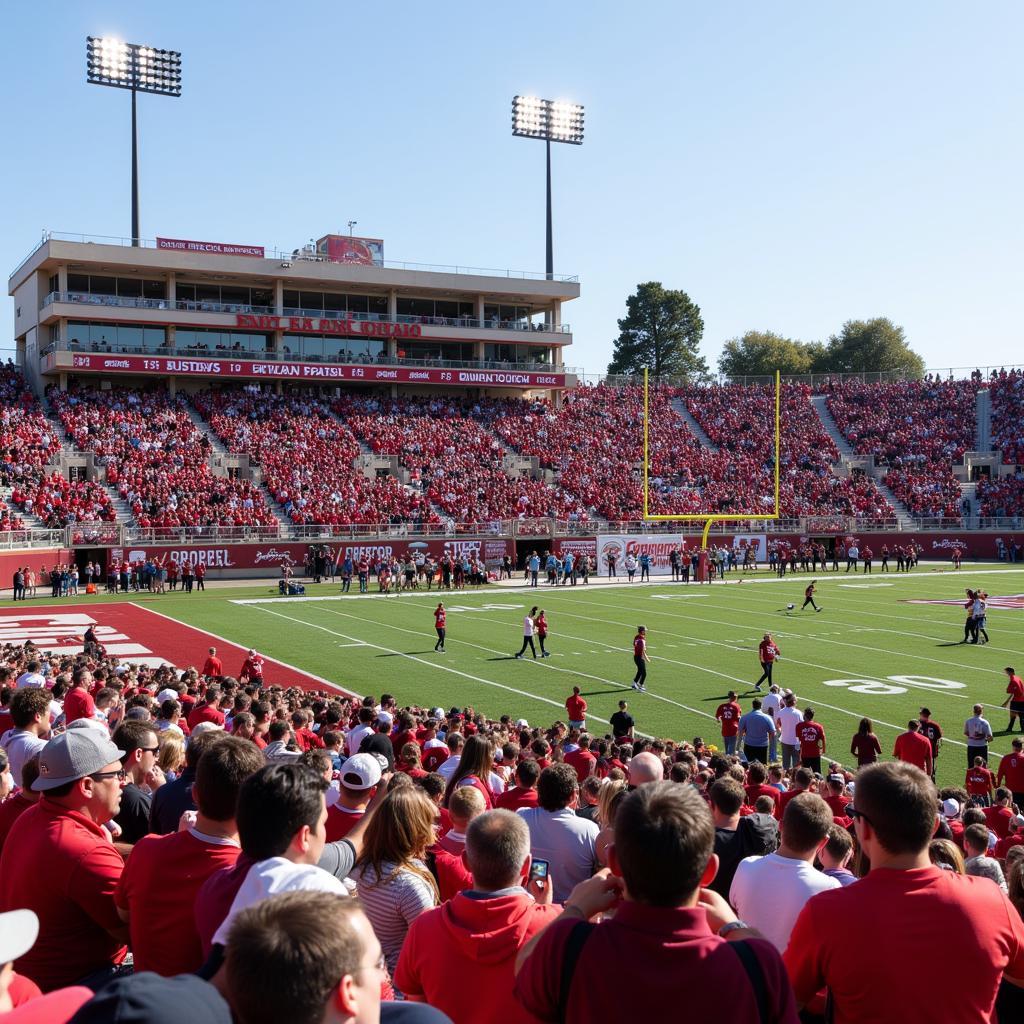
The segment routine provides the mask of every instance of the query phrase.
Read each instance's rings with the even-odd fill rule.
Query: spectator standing
[[[932,760],[931,776],[934,780],[937,757],[942,743],[943,733],[939,724],[932,720],[930,709],[922,707],[919,712],[920,733],[928,740],[931,746]]]
[[[772,674],[774,662],[781,657],[781,653],[770,633],[765,633],[759,647],[759,660],[763,671],[761,676],[755,684],[755,689],[760,691],[764,682],[772,683]]]
[[[826,844],[833,821],[832,811],[817,794],[803,793],[787,802],[781,824],[781,842],[778,850],[763,857],[748,857],[738,864],[730,890],[729,901],[743,921],[760,931],[781,953],[786,949],[793,926],[806,902],[817,893],[840,887],[840,883],[814,868],[813,863],[820,849]]]
[[[740,815],[747,795],[737,780],[726,776],[713,783],[708,792],[715,831],[714,852],[718,859],[718,871],[708,887],[726,899],[738,866],[746,857],[767,855],[777,849],[779,841],[778,825],[772,814],[757,814]]]
[[[526,823],[530,833],[530,849],[532,856],[548,862],[553,886],[553,900],[558,903],[564,902],[576,884],[592,876],[597,869],[595,845],[599,830],[598,825],[575,814],[578,803],[577,774],[568,764],[556,764],[542,770],[538,783],[538,806],[523,808],[518,812]]]
[[[127,721],[118,727],[113,736],[114,745],[123,750],[122,763],[128,781],[122,790],[119,810],[115,820],[121,831],[120,840],[126,844],[133,844],[148,833],[153,793],[166,783],[163,772],[156,763],[159,750],[159,742],[155,728],[147,723],[138,721]]]
[[[1022,734],[1024,731],[1024,681],[1015,672],[1013,667],[1006,667],[1004,671],[1008,677],[1008,683],[1006,691],[1008,695],[1001,707],[1009,706],[1010,719],[1006,729],[1006,733],[1012,733],[1014,722],[1019,720]]]
[[[529,829],[518,815],[500,809],[482,814],[471,822],[466,833],[465,856],[472,874],[472,887],[438,908],[423,913],[412,923],[398,962],[395,983],[408,999],[427,1002],[446,1013],[457,1024],[531,1024],[535,1019],[512,998],[515,959],[520,949],[562,911],[551,903],[551,878],[533,883],[531,893],[525,889],[531,864]]]
[[[826,751],[826,739],[823,727],[813,720],[815,713],[813,708],[807,707],[803,713],[803,722],[797,727],[796,732],[800,745],[801,764],[817,774],[821,774],[821,760]]]
[[[435,809],[428,797],[418,788],[405,786],[389,792],[370,821],[365,834],[364,846],[352,876],[357,884],[357,891],[383,950],[388,970],[393,976],[410,924],[422,913],[437,905],[439,901],[437,886],[425,863],[426,852],[435,840],[434,824]]]
[[[72,685],[65,697],[64,706],[65,726],[80,719],[93,719],[97,713],[94,698],[90,691],[94,684],[94,678],[90,670],[82,666],[77,666],[74,671],[72,677]]]
[[[721,731],[725,753],[729,755],[735,754],[739,729],[739,722],[742,715],[742,709],[737,699],[736,691],[730,690],[727,696],[727,700],[718,707],[715,712],[715,717],[721,724]]]
[[[956,963],[957,970],[944,976],[942,1020],[946,1024],[990,1020],[1001,978],[1024,984],[1024,923],[999,888],[981,880],[941,869],[929,863],[928,846],[935,829],[937,795],[934,784],[921,770],[907,763],[887,763],[865,767],[858,775],[852,815],[859,845],[871,865],[870,873],[854,885],[819,894],[809,901],[796,921],[784,958],[798,1004],[806,1005],[827,985],[835,1024],[870,1021],[874,1024],[902,1024],[931,1015],[921,1007],[920,977],[907,969],[907,951],[913,951],[915,963]]]
[[[1016,738],[1011,743],[1012,749],[1010,753],[1002,757],[996,773],[996,786],[1005,786],[1012,793],[1012,802],[1024,811],[1024,741]]]
[[[165,976],[197,972],[203,963],[203,953],[195,921],[194,906],[201,886],[215,871],[234,866],[241,852],[235,817],[237,797],[245,780],[264,766],[262,755],[254,744],[236,737],[221,736],[203,755],[196,770],[195,792],[198,805],[196,822],[190,828],[162,836],[145,836],[136,843],[128,859],[114,896],[120,918],[129,925],[135,972],[152,971]]]
[[[329,808],[325,827],[327,842],[335,842],[347,836],[362,818],[381,781],[382,775],[381,763],[374,754],[360,753],[346,759],[340,770],[337,799]]]
[[[775,723],[762,710],[761,699],[755,698],[752,702],[752,709],[740,718],[738,737],[743,743],[744,754],[748,762],[758,761],[766,765],[770,738],[776,731]]]
[[[535,605],[524,618],[523,623],[523,643],[520,650],[515,656],[518,660],[522,658],[528,646],[535,660],[537,656],[536,647],[534,643],[535,623],[535,619],[538,609]]]
[[[586,724],[585,719],[588,704],[581,694],[579,686],[574,686],[572,693],[565,703],[570,728],[585,729]]]
[[[857,758],[858,767],[862,767],[866,765],[876,763],[881,755],[881,747],[877,737],[874,733],[870,719],[864,718],[859,722],[858,732],[852,737],[850,753]]]
[[[11,698],[10,714],[13,725],[0,739],[0,744],[8,755],[9,767],[15,783],[19,788],[24,785],[22,775],[24,764],[45,749],[51,731],[50,714],[50,693],[45,688],[17,689]]]
[[[540,774],[540,769],[536,761],[532,759],[527,759],[522,761],[517,765],[515,774],[516,786],[508,789],[495,800],[496,807],[511,811],[518,811],[521,807],[538,807],[538,796],[537,785]]]
[[[963,834],[963,846],[965,854],[965,874],[973,876],[990,878],[1003,892],[1007,892],[1007,884],[1002,869],[998,860],[988,855],[990,834],[987,827],[981,824],[973,824],[966,827]]]
[[[796,769],[800,758],[800,746],[797,734],[797,729],[803,722],[803,715],[796,706],[797,698],[793,693],[786,693],[783,699],[782,707],[778,709],[774,717],[781,747],[783,770]]]
[[[609,719],[612,728],[613,736],[616,744],[631,743],[633,739],[633,734],[635,723],[633,716],[628,711],[628,703],[621,699],[618,703],[618,709]]]
[[[981,704],[974,704],[973,709],[973,716],[965,721],[964,734],[967,739],[967,767],[973,766],[974,758],[980,756],[986,764],[988,760],[988,745],[993,737],[991,726],[982,714],[983,708]]]
[[[920,724],[918,720],[909,720],[907,731],[897,737],[894,746],[893,756],[898,760],[913,764],[930,776],[932,772],[932,748],[927,738],[920,733]]]
[[[122,753],[99,729],[73,728],[50,741],[39,755],[40,775],[32,787],[43,794],[37,805],[24,813],[11,829],[0,860],[0,912],[24,908],[31,910],[40,918],[40,936],[33,948],[15,963],[19,972],[28,975],[45,993],[77,982],[95,990],[116,976],[126,953],[127,930],[120,920],[113,898],[124,864],[103,826],[113,818],[120,805],[123,770],[120,761]]]
[[[645,685],[647,674],[647,665],[650,659],[647,648],[647,631],[645,626],[639,625],[633,641],[633,659],[637,670],[631,687],[641,692],[645,692]]]
[[[692,788],[665,781],[643,786],[623,799],[616,818],[616,842],[609,852],[612,876],[600,875],[575,887],[562,915],[522,948],[517,959],[515,997],[539,1020],[586,1024],[599,1020],[655,1020],[686,991],[686,1015],[693,1020],[713,1020],[722,1024],[745,1024],[760,1020],[770,1024],[795,1024],[798,1018],[786,975],[775,949],[742,924],[717,894],[702,888],[714,877],[714,828],[705,803]],[[592,926],[586,922],[615,905],[615,916]],[[643,984],[623,984],[623,977],[644,978]],[[741,947],[728,949],[726,943],[743,939]]]

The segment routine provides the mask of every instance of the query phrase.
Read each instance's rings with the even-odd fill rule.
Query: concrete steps
[[[992,451],[991,430],[991,394],[988,388],[980,388],[976,393],[976,417],[975,450],[986,453]]]
[[[714,452],[718,451],[720,447],[713,443],[698,422],[688,410],[684,398],[672,398],[671,403],[671,408],[687,425],[700,442],[702,446]]]
[[[841,456],[854,456],[856,453],[853,447],[840,431],[827,406],[827,397],[822,395],[816,395],[811,398],[812,405],[823,426],[835,444]]]

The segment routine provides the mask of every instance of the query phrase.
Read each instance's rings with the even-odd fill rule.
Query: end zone
[[[40,650],[65,655],[75,655],[83,652],[82,638],[87,626],[93,625],[98,638],[110,654],[128,662],[156,667],[166,665],[181,668],[201,665],[208,647],[215,644],[228,672],[236,674],[247,654],[247,648],[225,638],[183,623],[164,614],[131,602],[91,604],[86,608],[35,605],[0,609],[0,643],[22,644],[31,640]],[[359,696],[338,684],[275,659],[262,652],[268,668],[266,678],[271,684],[310,690],[327,688],[348,696]]]

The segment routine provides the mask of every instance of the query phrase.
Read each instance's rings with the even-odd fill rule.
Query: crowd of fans
[[[914,515],[925,516],[959,517],[962,513],[960,487],[950,468],[975,443],[977,381],[932,380],[865,383],[855,379],[833,378],[825,387],[828,409],[843,434],[859,454],[873,455],[878,463],[888,467],[885,482]]]
[[[645,737],[622,701],[605,734],[577,688],[567,699],[564,719],[542,728],[508,714],[494,720],[468,708],[399,707],[394,696],[355,698],[275,686],[254,650],[231,676],[212,647],[200,670],[125,665],[95,649],[64,657],[6,644],[0,667],[0,1008],[16,1021],[263,1021],[454,1022],[458,1024],[641,1018],[660,1013],[681,990],[696,1017],[729,1023],[812,1021],[906,1023],[920,999],[920,973],[905,963],[953,963],[943,988],[944,1020],[1020,1020],[1024,963],[1024,744],[1017,739],[994,779],[979,755],[961,786],[938,791],[929,777],[942,735],[923,708],[886,761],[866,719],[852,743],[850,765],[823,761],[824,731],[786,695],[766,716],[759,697],[746,715],[732,694],[718,711],[725,746]],[[784,764],[773,763],[760,719],[779,722]]]
[[[496,434],[484,424],[496,415],[511,409],[522,415],[523,403],[516,401],[461,400],[447,397],[382,399],[351,394],[334,400],[332,408],[375,453],[397,455],[404,466],[409,469],[412,485],[421,487],[432,504],[457,521],[484,523],[499,519],[547,517],[585,521],[588,517],[586,508],[567,487],[559,488],[529,477],[510,477],[501,464],[506,451]]]
[[[145,528],[168,529],[181,526],[266,526],[276,522],[259,488],[250,481],[214,475],[209,464],[210,442],[189,417],[185,396],[170,397],[160,386],[139,390],[122,388],[108,391],[78,383],[64,392],[52,386],[47,395],[71,441],[78,450],[95,452],[97,464],[106,468],[106,480],[130,506],[136,525]]]
[[[332,414],[328,402],[313,395],[275,395],[253,386],[202,392],[194,396],[193,403],[230,451],[248,454],[262,469],[265,483],[293,524],[431,523],[440,521],[423,497],[404,488],[393,476],[370,480],[354,464],[361,449],[352,431]]]

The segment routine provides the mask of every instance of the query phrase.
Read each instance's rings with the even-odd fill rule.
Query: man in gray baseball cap
[[[124,773],[120,758],[124,755],[103,732],[93,728],[75,728],[51,739],[39,754],[39,776],[32,788],[42,794],[37,804],[22,814],[12,827],[0,858],[0,912],[22,909],[32,910],[40,920],[39,937],[34,946],[15,961],[17,970],[34,980],[45,993],[77,983],[95,989],[115,977],[126,954],[127,927],[121,922],[113,897],[125,863],[103,827],[119,810]]]

